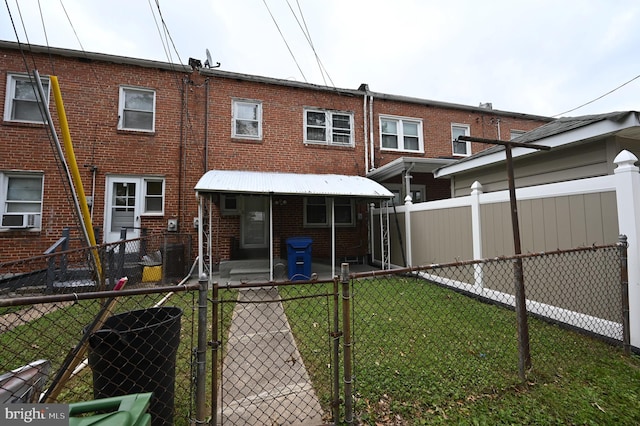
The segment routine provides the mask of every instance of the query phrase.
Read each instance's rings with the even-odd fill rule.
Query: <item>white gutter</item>
[[[364,152],[365,168],[364,175],[365,177],[369,170],[368,147],[368,127],[367,106],[368,90],[366,90],[363,99],[363,112],[364,146]]]
[[[370,151],[371,159],[371,163],[370,170],[375,169],[375,157],[374,153],[375,149],[374,145],[373,122],[373,102],[374,100],[373,95],[369,95],[369,123],[370,121],[369,129],[370,135],[371,153]]]

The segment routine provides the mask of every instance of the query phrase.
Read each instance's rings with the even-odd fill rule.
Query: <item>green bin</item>
[[[89,426],[94,425],[105,426],[109,425],[116,426],[149,426],[151,422],[151,416],[147,411],[151,402],[152,393],[142,393],[99,399],[90,401],[73,403],[69,404],[69,426]],[[86,415],[88,413],[98,413],[100,414]]]

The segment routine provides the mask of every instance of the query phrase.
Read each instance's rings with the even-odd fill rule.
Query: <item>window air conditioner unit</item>
[[[21,229],[34,228],[39,226],[39,214],[27,213],[25,214],[4,214],[2,217],[2,228],[8,228]]]

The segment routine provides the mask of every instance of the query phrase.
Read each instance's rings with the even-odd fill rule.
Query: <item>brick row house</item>
[[[290,173],[292,186],[301,185],[305,176],[330,175],[365,178],[380,184],[396,195],[395,203],[402,203],[409,191],[414,203],[451,197],[450,182],[433,178],[432,170],[487,147],[454,141],[458,134],[505,140],[551,121],[546,117],[495,110],[488,104],[475,107],[372,92],[365,83],[356,89],[344,89],[236,73],[200,66],[200,60],[190,60],[190,66],[64,49],[0,42],[0,95],[4,97],[0,163],[0,262],[38,255],[58,239],[64,226],[78,232],[72,203],[48,130],[36,103],[32,70],[38,69],[48,99],[44,99],[57,130],[59,125],[48,76],[57,75],[83,184],[90,201],[92,222],[99,231],[100,242],[118,241],[123,227],[130,229],[127,238],[136,237],[140,231],[191,234],[196,245],[198,204],[193,189],[209,171],[240,172],[233,179],[265,179],[266,174]],[[312,239],[314,259],[355,257],[366,260],[368,249],[370,200],[346,196],[326,197],[321,190],[304,193],[279,192],[269,195],[234,190],[233,184],[212,194],[212,256],[215,263],[226,260],[268,256],[285,257],[285,239],[303,235]],[[335,228],[335,248],[332,244],[330,217]]]

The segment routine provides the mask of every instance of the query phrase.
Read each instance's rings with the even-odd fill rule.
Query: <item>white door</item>
[[[269,224],[268,209],[268,197],[247,196],[242,198],[243,204],[241,226],[241,248],[264,248],[268,247]]]
[[[140,191],[142,191],[142,179],[134,177],[108,177],[107,180],[104,237],[104,242],[114,242],[120,240],[122,227],[127,229],[126,239],[138,238],[140,234]]]

